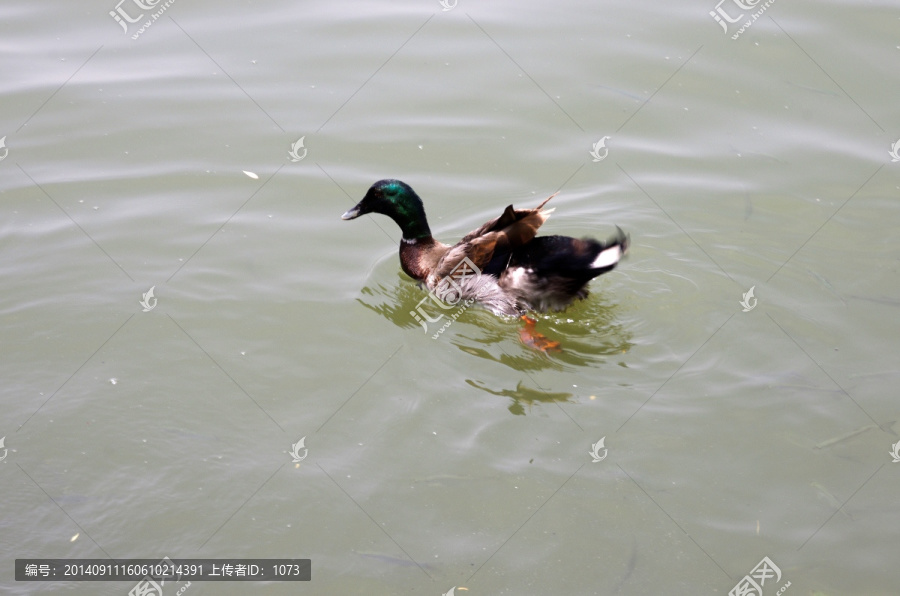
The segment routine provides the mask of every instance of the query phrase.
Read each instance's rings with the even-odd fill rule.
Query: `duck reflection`
[[[525,406],[528,406],[529,412],[535,402],[547,403],[560,402],[568,402],[573,394],[566,392],[551,392],[532,389],[523,385],[521,380],[514,389],[493,390],[476,381],[467,379],[466,383],[473,387],[494,395],[508,397],[514,401],[508,408],[511,413],[515,415],[526,415]]]
[[[531,322],[512,317],[499,317],[475,305],[470,305],[463,301],[453,305],[441,303],[431,298],[428,292],[398,272],[395,284],[376,284],[364,287],[358,302],[401,328],[413,329],[433,339],[447,341],[465,353],[501,364],[520,372],[547,370],[570,370],[587,366],[597,366],[605,362],[608,357],[625,353],[632,347],[631,334],[618,320],[620,306],[610,301],[597,292],[571,306],[563,312],[532,316]],[[532,340],[536,337],[553,348],[544,350]]]

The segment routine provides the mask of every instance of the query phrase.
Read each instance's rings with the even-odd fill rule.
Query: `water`
[[[134,23],[126,33],[109,14],[115,2],[6,2],[0,10],[3,85],[0,251],[4,284],[2,362],[0,582],[5,593],[126,594],[135,583],[15,583],[14,558],[311,558],[312,582],[165,584],[164,594],[446,594],[696,594],[726,594],[766,556],[780,571],[763,586],[764,594],[884,594],[897,590],[898,470],[888,452],[900,439],[896,386],[900,166],[888,153],[898,136],[897,6],[886,2],[774,3],[735,40],[710,15],[714,1],[683,5],[508,2],[487,7],[463,1],[445,12],[437,2],[319,4],[175,2],[142,34]],[[451,242],[513,203],[528,208],[559,189],[545,232],[606,237],[619,225],[633,237],[631,255],[616,271],[593,282],[590,299],[539,320],[538,330],[563,344],[562,353],[541,354],[520,344],[517,324],[472,308],[434,339],[409,314],[426,294],[400,272],[396,254],[399,231],[387,218],[338,219],[376,179],[401,177],[423,196],[435,236]],[[588,152],[605,135],[608,155],[596,163]],[[294,463],[290,447],[304,437],[306,458]],[[133,18],[142,10],[128,0],[119,6]],[[604,436],[601,462],[588,452]],[[729,1],[720,7],[733,18],[741,11]]]

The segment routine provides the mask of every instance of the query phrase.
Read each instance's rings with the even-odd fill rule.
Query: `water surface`
[[[661,3],[457,3],[314,3],[174,2],[143,33],[135,23],[125,32],[109,14],[115,2],[8,2],[0,9],[2,90],[0,264],[4,282],[0,435],[6,438],[1,456],[0,579],[5,593],[127,594],[133,583],[15,583],[14,558],[311,558],[313,581],[301,584],[167,583],[163,593],[247,594],[466,594],[726,594],[766,556],[780,569],[762,591],[798,594],[886,594],[900,582],[893,550],[900,526],[898,469],[889,453],[900,437],[896,387],[900,165],[888,155],[899,134],[896,6],[886,2],[775,2],[735,40],[711,17],[715,2]],[[632,235],[631,254],[616,271],[593,282],[589,299],[539,319],[538,330],[563,344],[562,353],[538,353],[518,341],[519,324],[472,307],[434,340],[410,315],[426,294],[399,270],[396,226],[384,217],[339,220],[374,181],[386,176],[404,179],[424,198],[434,235],[451,242],[513,204],[527,208],[559,189],[546,233],[607,237],[617,224]],[[598,162],[588,152],[605,135],[608,154]],[[302,436],[308,453],[299,464],[290,453]],[[142,10],[128,0],[118,6],[134,17]],[[742,11],[729,0],[719,5],[731,17]],[[600,462],[588,453],[605,436]]]

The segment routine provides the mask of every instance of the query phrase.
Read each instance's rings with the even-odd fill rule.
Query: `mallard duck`
[[[626,252],[630,240],[617,225],[617,234],[605,243],[589,238],[578,239],[559,235],[536,237],[537,232],[553,210],[543,210],[544,206],[555,194],[533,209],[515,209],[509,204],[500,216],[487,222],[451,246],[433,239],[426,217],[422,200],[410,186],[400,180],[386,179],[374,183],[360,202],[341,216],[343,220],[351,220],[368,213],[378,213],[388,216],[398,224],[402,232],[399,254],[402,270],[416,281],[421,282],[439,298],[452,304],[462,301],[480,303],[497,315],[520,315],[527,311],[545,312],[564,309],[574,301],[588,296],[587,284],[594,278],[615,268]]]

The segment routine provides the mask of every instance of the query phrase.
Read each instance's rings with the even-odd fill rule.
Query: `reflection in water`
[[[416,312],[417,304],[428,293],[423,289],[417,283],[407,278],[403,277],[398,272],[398,283],[391,287],[378,284],[374,287],[364,286],[360,292],[364,295],[356,300],[362,305],[381,315],[399,327],[423,329],[411,313]],[[429,332],[434,333],[435,329]]]
[[[544,352],[522,345],[518,336],[524,322],[514,317],[498,317],[476,305],[469,308],[462,304],[454,306],[436,304],[424,289],[398,272],[396,284],[390,285],[379,284],[364,287],[358,302],[402,328],[410,329],[439,341],[448,341],[462,351],[477,357],[500,363],[520,372],[544,370],[570,370],[586,366],[597,366],[611,356],[627,352],[632,346],[630,332],[618,322],[617,312],[621,306],[608,300],[598,291],[571,306],[564,312],[533,316],[537,319],[536,330],[551,340],[560,342],[561,350]]]
[[[568,402],[572,394],[565,392],[558,392],[556,393],[532,389],[523,386],[523,381],[519,382],[515,389],[492,390],[475,381],[467,379],[466,383],[474,387],[494,395],[509,397],[514,401],[509,407],[510,412],[516,415],[525,415],[525,405],[531,406],[536,402],[548,403],[559,402]]]

